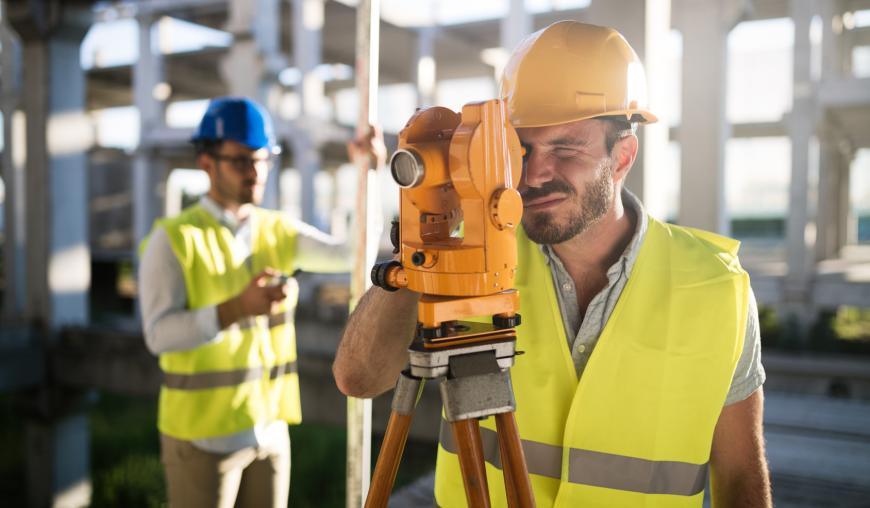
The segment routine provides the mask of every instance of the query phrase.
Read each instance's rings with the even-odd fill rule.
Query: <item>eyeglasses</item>
[[[217,161],[229,163],[233,169],[239,172],[243,172],[252,167],[258,169],[266,167],[270,164],[271,160],[269,157],[263,158],[257,158],[246,156],[226,156],[215,153],[211,153],[210,156]]]

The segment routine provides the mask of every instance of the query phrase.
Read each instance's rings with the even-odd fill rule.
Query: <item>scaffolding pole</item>
[[[357,9],[355,63],[355,75],[359,106],[356,134],[358,138],[367,134],[370,127],[377,124],[377,107],[379,40],[379,0],[360,0]],[[371,460],[371,399],[347,398],[347,447],[346,508],[362,508],[369,487]],[[359,171],[356,207],[357,234],[355,263],[351,287],[350,311],[354,309],[365,291],[371,285],[368,275],[374,260],[368,258],[368,253],[374,250],[368,247],[377,241],[369,227],[368,207],[369,179],[372,174],[372,161],[359,156],[356,161]]]

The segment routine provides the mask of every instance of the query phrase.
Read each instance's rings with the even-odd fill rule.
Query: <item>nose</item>
[[[260,161],[253,158],[246,166],[244,170],[245,176],[253,176],[260,180],[264,180],[268,174],[270,170],[270,164],[266,161]]]
[[[539,154],[535,154],[533,150],[527,157],[524,165],[523,176],[521,181],[520,188],[537,188],[552,180],[554,175],[554,169],[552,164]]]

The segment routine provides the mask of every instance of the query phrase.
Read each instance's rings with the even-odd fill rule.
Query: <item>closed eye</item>
[[[563,147],[555,147],[549,152],[554,156],[561,159],[577,157],[581,152],[581,151],[575,148]]]

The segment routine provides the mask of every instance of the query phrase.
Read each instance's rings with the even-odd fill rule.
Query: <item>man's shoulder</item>
[[[663,222],[650,216],[648,225],[651,230],[657,230],[658,234],[663,234],[670,239],[672,243],[689,247],[702,248],[717,253],[727,253],[736,258],[740,244],[738,240],[702,229],[686,226],[682,226]]]
[[[273,230],[279,233],[293,234],[297,228],[295,227],[296,221],[293,219],[284,211],[260,207],[254,207],[253,212],[256,218],[256,223],[258,228],[264,228],[268,230]]]
[[[666,248],[672,259],[671,265],[676,267],[685,272],[693,268],[697,270],[704,267],[703,271],[743,273],[737,254],[741,242],[731,238],[704,230],[685,226],[680,226],[666,223],[650,218],[648,237],[662,248]]]
[[[176,215],[159,219],[155,223],[156,226],[161,226],[169,231],[184,227],[191,227],[198,228],[205,227],[216,220],[210,220],[211,216],[199,203],[188,206]]]

